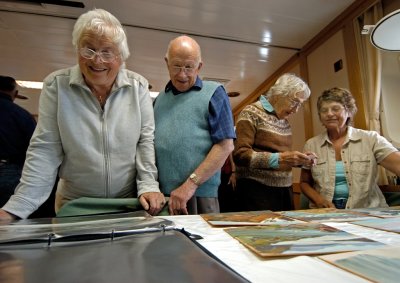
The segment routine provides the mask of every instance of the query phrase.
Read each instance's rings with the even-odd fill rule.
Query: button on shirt
[[[346,139],[342,147],[341,156],[345,170],[345,174],[349,191],[349,196],[346,208],[349,209],[356,208],[379,207],[388,207],[385,199],[379,187],[376,182],[376,178],[378,170],[378,164],[391,153],[398,150],[383,137],[373,131],[369,131],[348,127],[348,131]],[[330,141],[326,132],[307,140],[303,151],[310,151],[315,152],[318,157],[317,164],[310,169],[314,180],[314,188],[327,200],[332,201],[334,193],[336,172],[335,167],[336,162],[335,151]]]

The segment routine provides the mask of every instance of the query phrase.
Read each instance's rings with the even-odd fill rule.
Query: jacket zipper
[[[109,166],[110,168],[109,152],[108,148],[109,148],[107,136],[107,126],[104,118],[105,112],[102,108],[100,118],[101,116],[101,132],[103,147],[104,164],[105,172],[105,197],[108,198],[110,197],[110,173]]]

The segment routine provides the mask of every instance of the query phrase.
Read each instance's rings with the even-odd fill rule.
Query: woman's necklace
[[[107,94],[104,98],[101,94],[96,95],[98,94],[95,94],[95,96],[99,102],[102,108],[105,104],[105,102],[107,98]]]
[[[104,105],[103,98],[101,95],[97,95],[99,96],[96,96],[101,106],[103,106]]]
[[[93,87],[94,88],[90,88],[92,91],[92,93],[96,98],[100,104],[102,108],[103,108],[105,104],[108,97],[109,92],[105,91],[103,89],[99,91],[95,90],[97,89]]]

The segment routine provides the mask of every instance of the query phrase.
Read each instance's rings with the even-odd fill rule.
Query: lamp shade
[[[380,20],[375,26],[372,31],[371,36],[371,43],[379,49],[387,51],[400,51],[400,9],[387,15]]]

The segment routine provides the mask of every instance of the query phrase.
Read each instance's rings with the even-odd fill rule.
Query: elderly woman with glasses
[[[304,149],[315,152],[318,158],[316,164],[310,168],[303,167],[301,173],[301,190],[310,200],[310,207],[344,209],[376,207],[388,207],[385,199],[377,184],[378,164],[400,176],[400,154],[394,146],[376,132],[358,129],[351,126],[353,118],[357,111],[355,101],[351,93],[347,89],[334,87],[323,92],[317,102],[318,113],[321,122],[326,129],[324,133],[312,138],[306,142]]]
[[[151,214],[157,214],[165,203],[164,197],[159,188],[155,163],[154,138],[154,121],[152,103],[149,93],[147,80],[138,74],[124,68],[124,63],[129,55],[126,35],[120,22],[106,10],[94,9],[80,16],[75,24],[72,35],[72,42],[77,51],[78,65],[51,73],[44,81],[39,108],[39,121],[29,147],[21,181],[14,194],[0,211],[0,219],[26,218],[34,211],[49,197],[58,172],[59,178],[56,195],[56,211],[67,202],[83,197],[106,198],[128,198],[137,195],[144,209]]]
[[[245,107],[239,115],[236,126],[237,137],[233,154],[236,168],[238,195],[242,206],[242,210],[248,211],[253,210],[290,210],[294,208],[292,186],[292,167],[313,165],[314,156],[311,152],[303,153],[296,151],[292,151],[292,134],[290,125],[287,118],[298,111],[300,107],[310,96],[310,89],[304,81],[293,74],[283,74],[268,91],[266,95],[262,95],[258,101]]]

